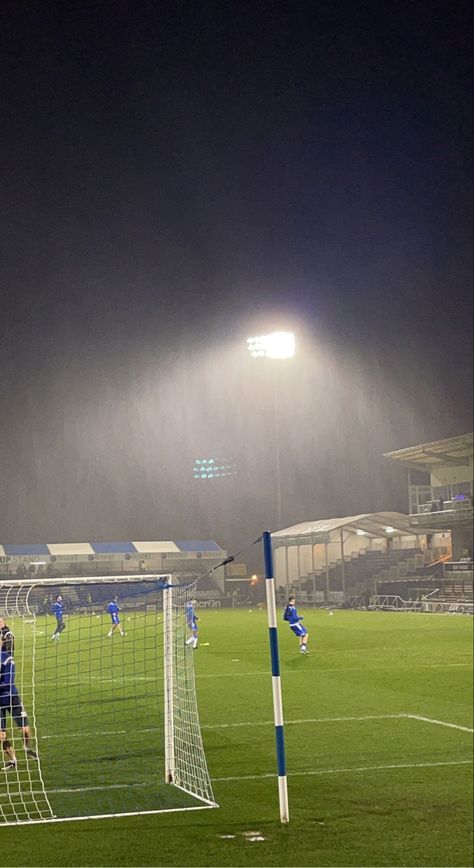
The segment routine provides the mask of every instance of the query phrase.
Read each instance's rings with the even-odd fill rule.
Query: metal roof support
[[[422,453],[430,458],[434,458],[442,462],[444,461],[447,464],[455,466],[469,466],[469,457],[463,457],[465,458],[451,456],[447,453],[441,452],[436,453],[423,448]]]
[[[315,545],[313,541],[311,541],[311,559],[312,581],[312,590],[313,594],[316,594],[316,573],[315,550]]]
[[[341,568],[342,584],[343,598],[345,603],[346,595],[345,570],[344,547],[344,538],[343,527],[341,527],[340,530],[341,559]]]
[[[326,581],[326,602],[329,603],[330,593],[330,580],[329,576],[328,553],[328,544],[329,543],[325,542],[325,559]]]

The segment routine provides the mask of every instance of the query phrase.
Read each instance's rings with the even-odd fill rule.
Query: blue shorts
[[[9,712],[18,727],[23,727],[28,726],[28,720],[26,712],[22,704],[20,696],[16,687],[13,687],[7,695],[0,697],[0,730],[6,731],[6,713]]]
[[[117,624],[117,626],[120,622],[120,620],[118,614],[112,614],[111,616],[112,624]]]
[[[290,625],[290,629],[298,636],[303,636],[307,635],[307,631],[304,626],[300,623],[299,622],[292,625]]]

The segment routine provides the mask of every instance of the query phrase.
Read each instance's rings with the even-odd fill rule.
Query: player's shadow
[[[140,700],[149,700],[149,694],[144,694],[138,695],[134,693],[130,694],[117,694],[108,698],[100,695],[93,698],[89,701],[89,705],[100,705],[117,703],[125,701],[132,701],[135,703]]]
[[[303,667],[308,664],[308,658],[303,654],[299,653],[298,655],[285,660],[284,666],[284,670],[289,671],[299,671]]]
[[[132,759],[135,760],[140,757],[150,757],[150,750],[138,751],[134,750],[133,753],[128,753],[108,755],[100,756],[96,757],[94,761],[98,763],[102,763],[115,762]]]

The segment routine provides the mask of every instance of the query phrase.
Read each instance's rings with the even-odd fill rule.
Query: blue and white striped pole
[[[262,535],[264,555],[267,607],[271,661],[274,716],[277,759],[280,819],[283,824],[289,822],[289,810],[286,765],[284,738],[284,731],[282,697],[278,644],[275,585],[273,571],[273,558],[271,540],[271,534],[267,530]]]

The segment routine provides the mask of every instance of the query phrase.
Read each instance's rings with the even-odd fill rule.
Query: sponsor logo
[[[221,608],[221,600],[211,599],[207,600],[197,601],[196,608]]]

